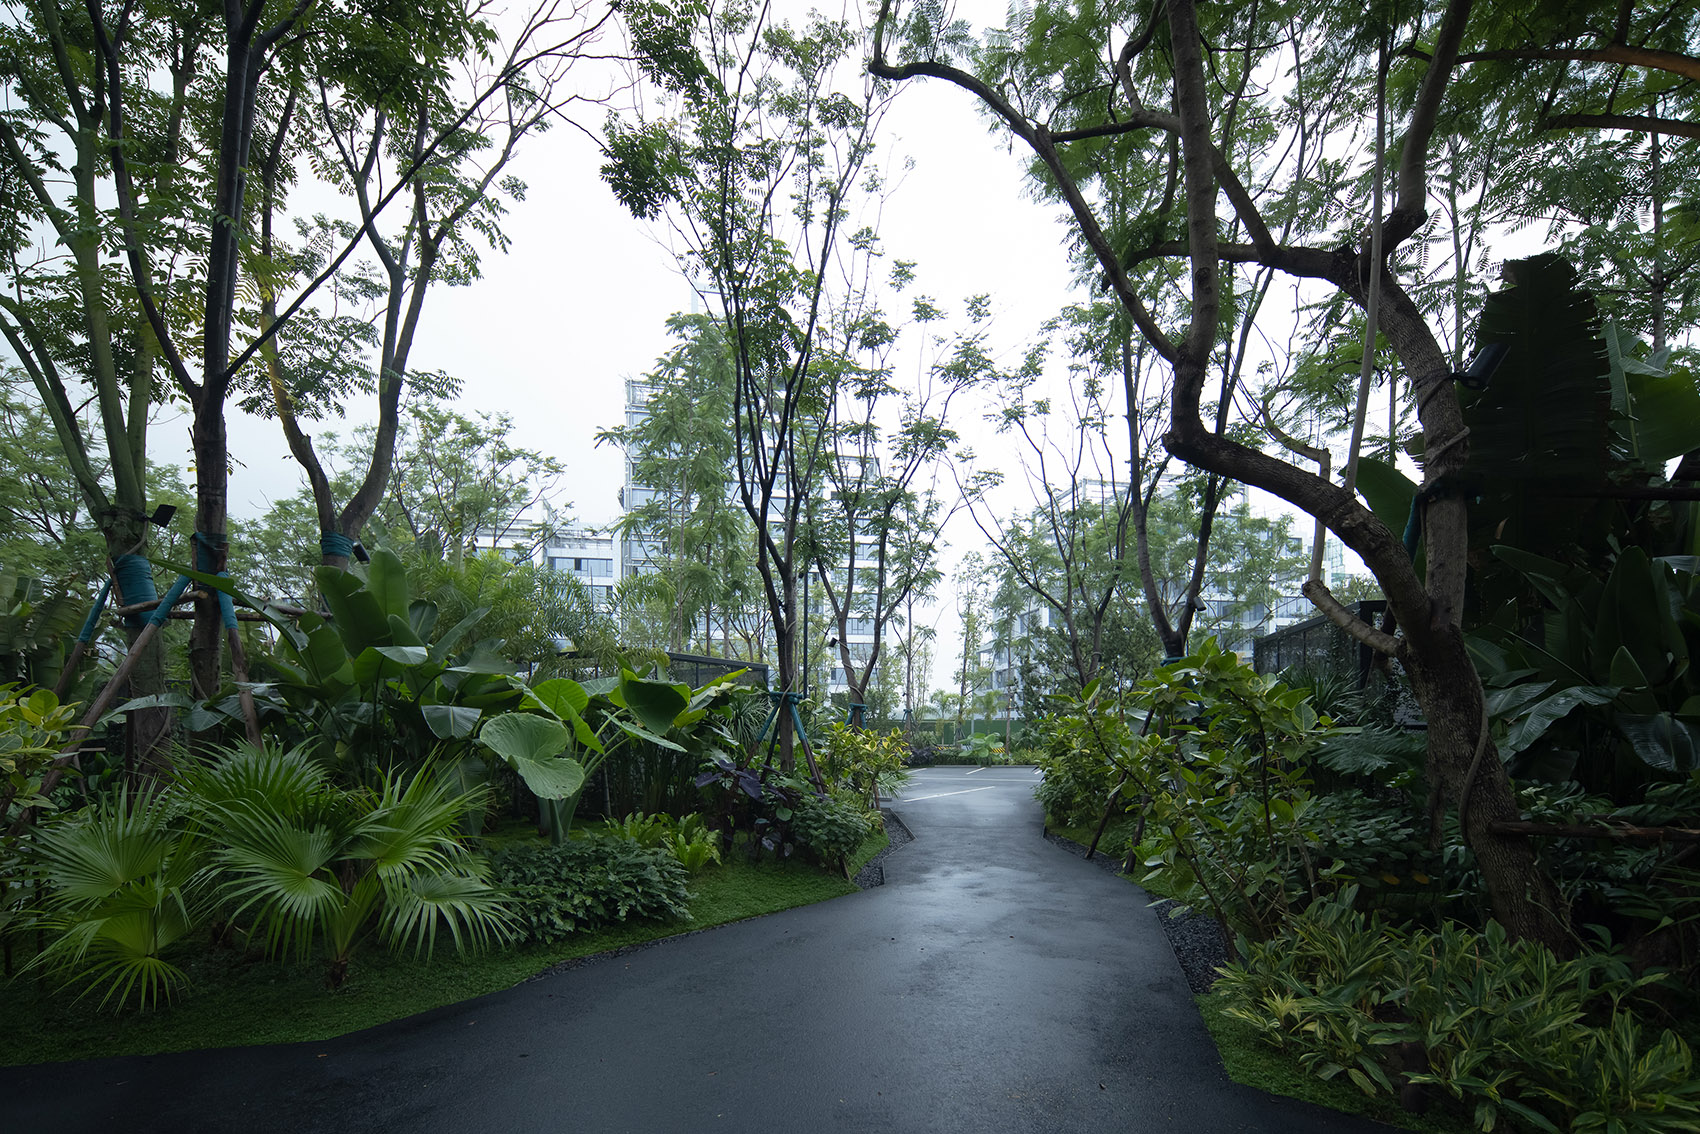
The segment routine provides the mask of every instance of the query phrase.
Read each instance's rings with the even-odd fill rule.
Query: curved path
[[[0,1070],[0,1127],[21,1132],[454,1132],[955,1132],[1368,1132],[1388,1129],[1228,1083],[1162,932],[1139,890],[1043,841],[1030,768],[939,768],[920,772],[896,806],[917,838],[885,860],[886,886],[829,902],[681,938],[481,998],[326,1042]]]

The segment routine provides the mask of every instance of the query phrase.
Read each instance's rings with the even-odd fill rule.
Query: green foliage
[[[1647,778],[1646,770],[1686,771],[1700,765],[1700,733],[1692,718],[1700,697],[1700,678],[1690,673],[1689,657],[1700,650],[1700,585],[1691,558],[1652,559],[1639,547],[1623,547],[1603,579],[1588,569],[1542,558],[1510,547],[1494,547],[1496,556],[1517,568],[1549,606],[1538,629],[1519,623],[1516,606],[1509,605],[1471,637],[1471,651],[1489,686],[1488,711],[1502,728],[1497,747],[1520,773],[1547,779],[1578,778],[1592,787],[1626,795]],[[1621,758],[1631,757],[1644,767],[1640,775],[1625,774]]]
[[[213,916],[261,943],[273,955],[303,958],[322,948],[331,984],[341,984],[357,946],[374,933],[393,949],[429,954],[445,929],[458,952],[507,940],[511,922],[506,902],[486,881],[482,864],[458,841],[456,822],[477,800],[449,790],[425,771],[382,777],[375,790],[342,789],[304,751],[242,746],[181,769],[177,782],[149,796],[121,792],[40,828],[29,847],[28,875],[42,885],[37,923],[52,939],[31,964],[92,991],[103,990],[102,1002],[154,1004],[170,996],[186,977],[165,953]]]
[[[1309,690],[1290,688],[1249,668],[1207,638],[1199,652],[1156,671],[1127,695],[1114,694],[1096,682],[1054,722],[1050,758],[1075,780],[1067,788],[1083,797],[1077,802],[1058,789],[1055,802],[1070,807],[1069,819],[1093,817],[1112,801],[1145,819],[1146,831],[1142,847],[1149,878],[1166,893],[1182,895],[1182,906],[1206,907],[1226,928],[1261,941],[1274,934],[1295,909],[1326,890],[1328,869],[1313,856],[1320,839],[1307,770],[1310,753],[1327,729],[1308,702]],[[1092,798],[1084,795],[1096,783],[1108,789]]]
[[[840,724],[830,725],[816,752],[820,769],[829,786],[861,800],[865,808],[876,808],[880,796],[889,797],[897,793],[910,778],[905,763],[910,748],[901,731],[878,732],[866,729],[853,729]]]
[[[696,874],[711,864],[718,864],[722,861],[718,837],[708,827],[699,814],[692,813],[676,820],[665,814],[648,815],[634,812],[623,819],[604,819],[605,834],[611,838],[623,838],[647,849],[664,848],[691,874]]]
[[[703,635],[717,626],[746,650],[759,642],[760,584],[755,572],[750,521],[735,499],[736,453],[731,422],[736,368],[723,328],[711,315],[670,316],[667,326],[677,342],[644,380],[651,388],[642,421],[598,431],[597,444],[611,443],[624,450],[634,482],[645,487],[647,499],[632,500],[620,524],[621,535],[647,548],[648,571],[623,580],[615,593],[624,621],[622,639],[629,645],[653,645],[678,652],[707,645]]]
[[[882,823],[878,813],[869,811],[858,803],[825,794],[803,791],[795,804],[789,826],[789,836],[795,846],[820,864],[831,867],[840,867]]]
[[[853,802],[820,791],[806,781],[780,773],[769,763],[741,765],[722,753],[708,762],[696,781],[708,804],[706,824],[718,833],[728,850],[741,843],[753,860],[767,850],[780,859],[800,850],[824,865],[836,867],[873,832],[884,828],[880,814]]]
[[[33,579],[0,574],[0,681],[51,684],[61,669],[86,613],[74,590]]]
[[[496,881],[513,896],[523,937],[530,942],[555,942],[573,933],[632,920],[685,918],[688,914],[687,870],[665,849],[644,846],[628,838],[612,836],[577,840],[549,847],[513,846],[498,852],[493,862]]]
[[[437,958],[426,964],[407,955],[366,954],[344,989],[326,989],[322,965],[267,961],[241,948],[200,950],[183,960],[193,983],[167,1012],[116,1016],[96,1011],[94,1000],[60,997],[44,982],[24,978],[0,982],[0,1015],[8,1024],[0,1033],[0,1064],[8,1066],[131,1055],[325,1040],[516,986],[554,964],[660,939],[683,931],[720,925],[853,893],[855,888],[842,878],[797,861],[754,864],[735,861],[692,879],[691,921],[631,921],[568,936],[559,944]]]
[[[1655,1039],[1634,1015],[1633,995],[1661,978],[1633,976],[1622,957],[1592,951],[1564,961],[1537,944],[1510,941],[1495,923],[1480,933],[1448,921],[1434,931],[1400,929],[1354,911],[1351,888],[1291,919],[1281,936],[1264,943],[1244,943],[1244,961],[1225,969],[1215,991],[1228,1000],[1227,1013],[1249,1023],[1270,1043],[1296,1054],[1301,1064],[1324,1080],[1343,1075],[1366,1094],[1394,1091],[1402,1083],[1433,1085],[1461,1104],[1479,1130],[1492,1130],[1502,1117],[1542,1130],[1681,1131],[1700,1121],[1700,1084],[1692,1080],[1692,1052],[1668,1029]]]
[[[52,809],[53,801],[38,794],[42,778],[58,754],[64,738],[76,720],[76,706],[61,704],[52,691],[14,684],[0,685],[0,778],[0,824],[8,828],[21,811],[31,808]]]
[[[183,971],[164,957],[165,949],[186,937],[210,911],[206,847],[179,823],[169,800],[122,792],[104,804],[85,809],[71,818],[41,825],[30,842],[28,871],[45,886],[35,924],[51,935],[47,945],[31,964],[52,971],[66,984],[83,985],[83,994],[101,992],[100,1006],[124,1007],[132,998],[143,1008],[165,1002],[187,980]]]

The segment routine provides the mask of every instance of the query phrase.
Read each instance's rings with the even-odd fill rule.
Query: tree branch
[[[1359,618],[1339,602],[1319,579],[1310,579],[1302,587],[1300,592],[1333,622],[1356,640],[1389,657],[1397,656],[1399,648],[1399,639],[1376,628]]]
[[[1539,123],[1540,129],[1552,131],[1570,129],[1615,129],[1693,138],[1700,138],[1700,123],[1658,117],[1637,115],[1573,113],[1546,116]]]

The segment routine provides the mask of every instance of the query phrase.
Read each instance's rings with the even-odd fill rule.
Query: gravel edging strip
[[[1190,990],[1195,994],[1207,993],[1219,975],[1216,970],[1230,960],[1216,919],[1195,910],[1175,917],[1170,912],[1177,904],[1172,899],[1158,898],[1149,903],[1159,916],[1159,922],[1182,970]],[[1131,881],[1131,877],[1121,872],[1119,859],[1099,853],[1087,860],[1107,872]],[[1086,848],[1080,844],[1046,830],[1045,839],[1078,857],[1085,858]]]
[[[852,880],[857,887],[864,890],[883,885],[885,880],[883,862],[892,852],[914,840],[914,836],[897,813],[889,809],[881,809],[890,843],[866,863]]]

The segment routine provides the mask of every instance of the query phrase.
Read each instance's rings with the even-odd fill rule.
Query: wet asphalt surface
[[[1140,1132],[1369,1132],[1389,1129],[1229,1083],[1170,949],[1141,891],[1044,841],[1030,768],[922,769],[894,806],[916,838],[884,861],[886,885],[836,900],[665,942],[402,1021],[318,1043],[0,1069],[0,1130],[8,1132],[554,1132]]]

